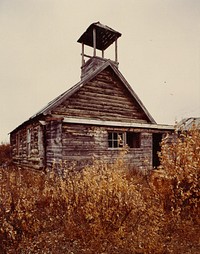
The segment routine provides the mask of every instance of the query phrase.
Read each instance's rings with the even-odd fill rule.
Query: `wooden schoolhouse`
[[[52,101],[36,114],[13,130],[10,134],[13,162],[23,167],[32,167],[38,169],[49,167],[56,163],[60,163],[64,162],[68,164],[75,162],[80,167],[92,162],[93,158],[111,162],[115,160],[123,148],[128,147],[128,152],[123,156],[130,167],[134,167],[141,168],[146,166],[148,161],[149,167],[157,167],[159,163],[158,153],[163,135],[172,132],[175,127],[168,125],[157,124],[134,91],[131,86],[119,70],[118,55],[118,41],[122,34],[114,30],[109,27],[97,22],[90,25],[78,40],[82,47],[82,53],[81,80],[75,85]],[[105,54],[106,48],[114,47],[115,54],[113,60],[106,59]],[[85,47],[92,47],[92,55],[85,55]]]

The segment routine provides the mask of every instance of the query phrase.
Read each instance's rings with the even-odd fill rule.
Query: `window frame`
[[[119,131],[109,131],[108,134],[108,148],[111,149],[122,149],[125,145],[125,139],[126,137],[125,132]]]
[[[141,134],[140,132],[122,131],[117,131],[113,130],[115,131],[108,131],[108,137],[107,139],[108,149],[113,149],[115,150],[122,149],[126,146],[130,149],[137,149],[141,148]],[[130,135],[130,137],[127,136]],[[132,144],[132,145],[129,144],[133,143]]]

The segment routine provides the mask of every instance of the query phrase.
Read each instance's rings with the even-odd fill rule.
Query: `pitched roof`
[[[32,119],[37,116],[42,114],[45,115],[50,114],[51,110],[60,104],[67,99],[76,92],[85,84],[89,81],[91,80],[98,74],[102,71],[109,66],[110,67],[112,68],[115,73],[119,78],[128,90],[132,96],[137,102],[144,112],[151,123],[156,123],[155,121],[143,104],[124,77],[118,69],[112,62],[111,60],[104,60],[106,61],[93,72],[88,74],[89,75],[84,76],[84,78],[75,85],[65,92],[50,102],[41,110],[31,117],[30,119]]]
[[[105,59],[105,61],[93,72],[88,73],[88,75],[85,75],[79,82],[63,93],[51,101],[43,108],[24,122],[14,129],[12,132],[14,131],[24,124],[33,119],[40,116],[45,115],[51,114],[52,109],[53,109],[59,105],[64,101],[66,100],[76,92],[89,81],[91,80],[102,71],[106,68],[109,67],[111,68],[121,81],[128,90],[132,96],[137,102],[149,120],[152,124],[156,124],[155,120],[153,118],[143,104],[137,95],[133,90],[122,74],[111,60]]]
[[[200,117],[192,117],[188,118],[185,118],[178,123],[176,127],[177,127],[178,130],[187,130],[191,129],[194,125],[198,128],[200,128]]]
[[[104,50],[106,49],[115,41],[121,36],[121,33],[118,32],[107,26],[100,23],[101,22],[95,22],[97,23],[92,23],[82,35],[78,40],[77,42],[82,43],[91,47],[93,47],[93,30],[95,27],[96,31],[96,48],[100,50]]]

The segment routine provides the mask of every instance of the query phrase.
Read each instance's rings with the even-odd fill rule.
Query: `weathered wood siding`
[[[12,133],[10,138],[12,150],[12,155],[13,161],[15,164],[27,167],[32,167],[38,169],[43,167],[44,165],[45,153],[43,139],[43,126],[38,123],[39,122],[34,122]]]
[[[139,130],[130,129],[124,128],[118,128],[104,127],[76,124],[63,124],[62,129],[62,143],[63,147],[62,154],[63,161],[70,164],[75,161],[80,166],[87,164],[91,164],[94,159],[98,159],[109,162],[114,162],[118,157],[121,152],[121,149],[113,149],[108,147],[108,132],[111,131],[141,131],[141,144],[140,148],[131,148],[124,158],[125,162],[131,167],[137,167],[137,168],[149,166],[150,168],[152,165],[152,133]]]
[[[99,74],[92,80],[79,89],[76,93],[52,111],[52,114],[57,115],[72,117],[90,118],[94,119],[116,121],[136,122],[147,123],[148,119],[134,98],[132,97],[127,89],[116,75],[111,68],[108,67]]]
[[[48,120],[45,129],[45,136],[46,156],[46,166],[49,167],[53,167],[51,166],[58,167],[62,160],[62,121],[60,120]]]
[[[75,124],[63,122],[63,117],[92,119],[119,122],[149,123],[150,121],[145,113],[112,69],[109,66],[100,73],[92,80],[81,87],[65,101],[54,108],[48,115],[32,120],[21,126],[11,133],[11,143],[13,155],[13,161],[18,165],[38,168],[54,166],[58,170],[62,167],[62,163],[70,163],[75,162],[81,167],[87,164],[91,164],[95,159],[111,162],[115,161],[121,152],[121,149],[109,147],[108,142],[108,132],[140,132],[140,147],[130,148],[128,153],[124,157],[125,162],[131,167],[152,167],[152,153],[153,149],[152,138],[152,134],[157,131],[143,128],[130,128],[101,126],[85,124]]]

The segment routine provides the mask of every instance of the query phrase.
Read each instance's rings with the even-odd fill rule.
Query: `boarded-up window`
[[[43,137],[42,130],[41,126],[38,126],[38,150],[40,155],[43,151]]]

